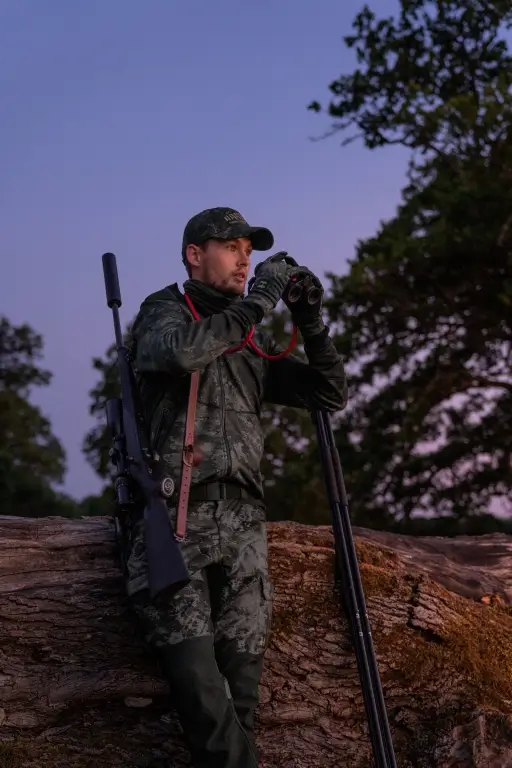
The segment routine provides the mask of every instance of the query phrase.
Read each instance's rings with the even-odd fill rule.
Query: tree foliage
[[[342,132],[345,143],[361,138],[369,149],[399,144],[411,150],[408,180],[395,218],[382,224],[376,235],[359,243],[347,276],[331,276],[330,316],[342,330],[339,343],[351,373],[351,403],[339,435],[355,518],[364,524],[388,525],[420,511],[461,517],[486,511],[493,497],[511,500],[512,408],[512,60],[503,34],[512,26],[511,2],[402,0],[399,17],[380,19],[365,5],[344,42],[356,52],[357,70],[331,83],[332,100],[326,111],[336,120],[331,133]],[[319,102],[309,107],[322,113]]]
[[[4,316],[0,320],[0,510],[2,514],[40,516],[51,514],[73,515],[76,511],[74,500],[53,490],[52,483],[62,483],[65,471],[65,452],[59,440],[53,435],[50,422],[28,399],[34,387],[48,386],[51,380],[51,373],[39,366],[43,351],[43,338],[27,325],[14,326]]]
[[[120,397],[120,382],[117,364],[116,346],[113,344],[108,347],[103,357],[95,357],[92,362],[94,370],[98,373],[98,380],[89,393],[90,401],[89,412],[95,421],[94,425],[85,435],[82,446],[82,450],[88,462],[100,478],[110,483],[114,476],[114,468],[110,462],[109,453],[112,446],[112,440],[106,421],[106,404],[109,399]],[[125,337],[128,338],[131,325],[126,328]]]

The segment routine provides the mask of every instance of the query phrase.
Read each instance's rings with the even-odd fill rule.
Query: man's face
[[[250,260],[252,252],[252,247],[249,238],[244,237],[231,240],[209,240],[201,246],[188,246],[187,255],[191,270],[190,276],[214,287],[227,295],[238,296],[244,293],[250,268]]]

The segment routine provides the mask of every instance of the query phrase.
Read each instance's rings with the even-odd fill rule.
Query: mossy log
[[[113,522],[105,517],[70,520],[59,518],[27,519],[0,517],[0,768],[51,768],[189,765],[179,729],[167,703],[167,690],[149,650],[144,646],[126,602],[116,560]],[[360,566],[399,768],[505,768],[512,765],[512,538],[502,535],[450,539],[409,537],[354,529]],[[329,528],[276,523],[269,525],[271,575],[275,590],[273,629],[265,664],[257,726],[263,768],[368,768],[372,762],[358,673],[333,578],[333,539]]]

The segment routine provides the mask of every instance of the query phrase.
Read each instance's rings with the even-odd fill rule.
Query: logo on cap
[[[224,216],[224,220],[229,223],[237,221],[240,222],[245,222],[245,219],[242,217],[240,213],[233,211],[235,212],[230,212],[225,214]]]

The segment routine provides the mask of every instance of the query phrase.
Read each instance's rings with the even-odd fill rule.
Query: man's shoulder
[[[184,304],[183,296],[178,287],[178,283],[173,283],[146,296],[141,305],[141,308],[146,305],[153,304],[157,302],[168,302],[177,306]]]
[[[152,293],[145,298],[141,304],[134,321],[132,328],[132,334],[136,335],[141,332],[145,331],[147,327],[163,317],[172,322],[175,319],[185,320],[190,313],[176,282]]]
[[[183,295],[180,291],[176,282],[150,294],[141,303],[138,315],[143,315],[163,310],[167,313],[180,314],[188,314],[188,308],[185,302]]]

